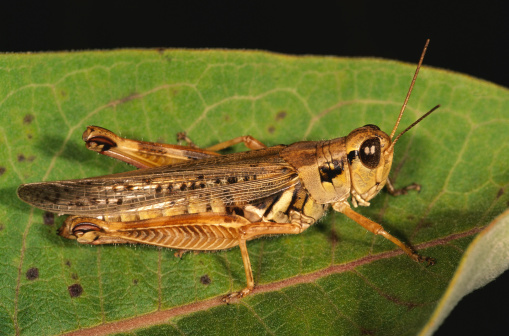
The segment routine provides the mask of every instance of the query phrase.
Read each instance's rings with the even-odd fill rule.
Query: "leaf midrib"
[[[169,320],[178,316],[204,311],[216,307],[224,305],[221,295],[205,300],[154,312],[123,320],[105,323],[97,326],[63,334],[70,336],[101,335],[108,335],[114,333],[126,332],[163,323],[168,323]],[[405,254],[401,249],[397,249],[367,256],[344,264],[333,265],[315,272],[299,275],[282,280],[256,286],[252,295],[282,290],[287,287],[314,282],[319,279],[330,275],[352,271],[358,267],[362,266],[382,260],[396,257]],[[478,227],[459,233],[453,234],[430,241],[419,244],[414,247],[418,250],[439,246],[446,245],[452,241],[468,237],[472,237],[481,231],[484,227]],[[404,302],[391,298],[392,301],[405,306],[413,305],[414,303]],[[235,300],[234,304],[239,303],[241,300]]]

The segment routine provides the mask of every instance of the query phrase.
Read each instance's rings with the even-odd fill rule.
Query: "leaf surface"
[[[131,335],[266,334],[413,335],[419,332],[431,317],[465,251],[476,234],[508,206],[509,144],[506,140],[509,127],[509,91],[492,84],[465,76],[427,67],[422,69],[401,126],[405,127],[438,103],[443,106],[398,141],[391,176],[397,187],[417,182],[423,186],[422,191],[395,198],[383,192],[359,212],[382,224],[390,232],[438,261],[432,268],[414,263],[383,238],[374,236],[340,214],[331,213],[301,235],[259,239],[247,243],[258,288],[253,295],[231,305],[220,304],[219,297],[246,285],[239,249],[185,256],[178,260],[171,251],[147,246],[82,246],[54,235],[63,218],[52,219],[17,199],[15,191],[20,183],[88,177],[129,170],[125,165],[86,150],[80,136],[88,124],[102,126],[131,139],[174,143],[176,132],[185,131],[198,144],[204,147],[248,133],[268,145],[346,136],[352,129],[374,123],[390,134],[416,66],[384,60],[285,56],[261,52],[164,50],[158,51],[122,50],[108,52],[92,52],[0,55],[0,240],[3,246],[0,263],[0,330],[6,334],[31,335],[54,335],[74,331],[101,334],[127,332]]]

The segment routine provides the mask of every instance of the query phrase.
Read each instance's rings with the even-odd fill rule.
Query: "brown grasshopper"
[[[396,191],[388,179],[393,158],[394,146],[398,138],[435,110],[437,106],[416,121],[392,140],[404,111],[423,60],[429,40],[425,46],[402,108],[390,137],[374,125],[366,125],[352,131],[348,136],[326,141],[306,141],[269,147],[250,136],[239,137],[201,150],[188,141],[190,146],[170,145],[124,139],[103,128],[91,126],[82,134],[87,148],[131,164],[140,170],[84,179],[24,184],[19,187],[18,195],[23,201],[47,211],[70,215],[59,230],[60,235],[87,244],[141,243],[182,250],[222,250],[236,246],[240,247],[248,285],[242,291],[225,296],[224,301],[248,295],[255,287],[246,241],[266,235],[301,233],[323,216],[328,207],[344,214],[374,234],[382,235],[398,246],[415,261],[433,264],[435,260],[420,255],[384,230],[382,226],[353,211],[348,202],[349,197],[354,206],[369,206],[369,202],[386,184],[390,193],[396,195],[419,187],[415,184]],[[242,141],[251,151],[222,155],[217,152]]]

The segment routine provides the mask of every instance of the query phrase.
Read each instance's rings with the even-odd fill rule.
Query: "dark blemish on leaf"
[[[18,154],[17,158],[18,162],[25,162],[23,161],[33,162],[35,160],[35,156],[26,157],[22,154]]]
[[[268,128],[268,132],[271,134],[273,134],[275,131],[275,127],[273,126],[269,126]]]
[[[156,51],[161,55],[163,55],[164,54],[165,48],[157,48]]]
[[[287,114],[287,112],[285,111],[281,111],[279,112],[278,112],[275,119],[276,121],[280,121],[286,118]]]
[[[361,329],[361,335],[375,335],[375,332],[374,331],[362,328]]]
[[[67,96],[67,92],[65,90],[61,90],[60,93],[62,97],[66,97]]]
[[[204,285],[208,285],[212,282],[211,281],[210,277],[206,274],[200,277],[200,282]]]
[[[31,124],[35,117],[31,114],[26,114],[23,119],[23,123],[26,124]]]
[[[0,176],[4,174],[6,170],[6,168],[4,167],[0,167]]]
[[[32,139],[33,137],[31,134],[27,134],[27,137],[28,139]]]
[[[43,223],[46,225],[53,225],[54,223],[54,214],[50,212],[44,212],[42,216],[43,218]]]
[[[71,263],[68,259],[67,261],[66,259],[65,264],[67,267],[71,267]]]
[[[420,223],[420,227],[423,228],[429,228],[433,226],[433,223],[429,221],[423,221]]]
[[[175,97],[180,91],[180,90],[173,88],[172,88],[170,92],[173,97]]]
[[[117,103],[120,104],[122,104],[130,101],[136,98],[139,95],[135,92],[134,92],[125,97],[119,99]]]
[[[33,268],[29,268],[26,273],[26,278],[29,280],[34,280],[38,278],[39,276],[39,272],[38,268],[32,267]]]
[[[329,240],[331,244],[335,246],[338,242],[339,242],[340,238],[338,234],[335,229],[332,229],[330,232]]]
[[[74,284],[70,286],[68,286],[68,290],[71,297],[72,298],[81,296],[81,295],[83,292],[83,287],[79,284]]]
[[[504,189],[502,188],[500,188],[497,193],[496,198],[497,199],[501,197],[504,193]]]
[[[133,279],[133,284],[136,285],[138,284],[138,279]]]
[[[0,230],[1,232],[4,228],[4,224],[2,223],[0,223]]]
[[[73,280],[77,280],[78,279],[78,275],[76,273],[72,273],[71,276],[71,277]]]
[[[229,121],[230,120],[230,116],[228,115],[224,115],[223,119],[225,120],[223,121]]]

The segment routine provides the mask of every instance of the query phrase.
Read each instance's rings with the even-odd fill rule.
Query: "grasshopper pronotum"
[[[348,136],[326,141],[307,141],[269,147],[249,136],[239,137],[205,149],[190,146],[170,145],[124,139],[103,128],[90,125],[83,135],[87,148],[129,163],[141,169],[124,173],[76,180],[34,183],[21,185],[17,194],[23,201],[47,211],[70,215],[59,230],[60,235],[87,244],[140,243],[185,250],[220,250],[240,246],[248,285],[240,292],[227,295],[224,300],[248,295],[255,287],[246,241],[265,235],[301,233],[323,216],[329,207],[346,215],[371,232],[384,236],[399,247],[415,261],[433,263],[434,259],[421,256],[384,230],[382,226],[353,211],[348,202],[349,197],[354,206],[369,206],[369,202],[386,184],[390,193],[396,195],[418,187],[414,185],[395,191],[388,178],[393,158],[394,146],[399,137],[435,110],[438,106],[424,115],[393,139],[422,63],[428,45],[427,41],[400,113],[390,136],[374,125],[366,125],[352,131]],[[244,142],[250,151],[221,156],[217,151]]]

